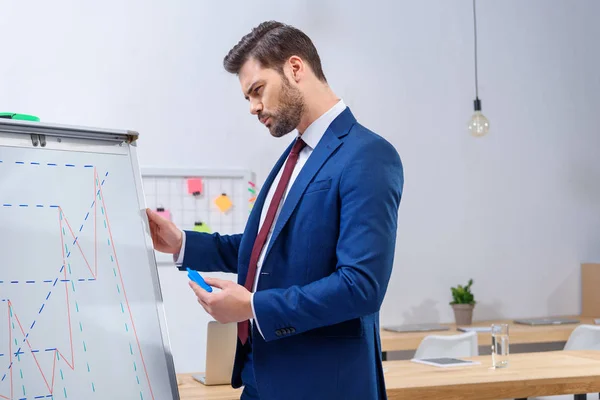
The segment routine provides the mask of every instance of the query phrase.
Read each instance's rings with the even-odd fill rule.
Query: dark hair
[[[321,66],[321,61],[317,51],[310,38],[297,28],[275,21],[268,21],[260,24],[242,38],[229,52],[225,57],[223,63],[225,70],[231,73],[239,74],[240,69],[249,58],[255,58],[264,68],[272,68],[283,74],[283,66],[289,57],[294,55],[298,56],[308,63],[314,73],[320,81],[327,82]]]

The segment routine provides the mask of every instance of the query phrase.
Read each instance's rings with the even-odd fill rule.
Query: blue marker
[[[188,273],[188,277],[197,284],[204,289],[209,292],[213,291],[212,287],[207,284],[198,272],[189,268],[187,268]]]

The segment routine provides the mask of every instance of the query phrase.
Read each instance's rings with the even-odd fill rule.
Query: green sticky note
[[[209,226],[205,223],[201,222],[197,222],[194,227],[193,230],[197,232],[208,233],[212,233],[212,232]]]

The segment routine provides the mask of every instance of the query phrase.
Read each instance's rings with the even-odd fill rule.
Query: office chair
[[[572,350],[600,350],[600,326],[582,324],[575,328],[570,335],[563,349],[567,351]],[[569,395],[559,396],[550,396],[536,397],[535,400],[569,400],[573,398],[576,400],[583,400],[595,398],[600,398],[600,394],[576,394],[573,396]]]
[[[415,352],[414,358],[429,358],[450,357],[455,358],[479,356],[478,343],[478,337],[476,332],[473,331],[454,335],[428,335],[422,340]]]

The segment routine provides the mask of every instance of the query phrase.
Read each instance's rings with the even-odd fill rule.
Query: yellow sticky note
[[[209,226],[205,223],[200,222],[196,222],[194,227],[193,230],[197,232],[208,233],[212,233],[212,232]]]
[[[233,205],[233,204],[230,198],[224,193],[215,199],[215,203],[218,208],[219,208],[222,213],[227,212]]]

